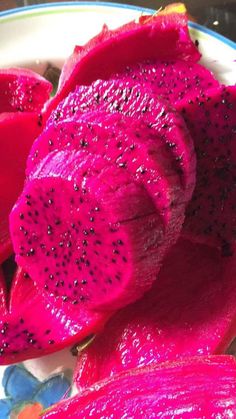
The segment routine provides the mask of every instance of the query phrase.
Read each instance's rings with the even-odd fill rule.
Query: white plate
[[[151,14],[155,11],[132,6],[122,5],[112,3],[78,2],[62,2],[50,4],[33,6],[0,13],[0,67],[6,67],[20,65],[28,66],[42,73],[46,61],[61,66],[63,61],[72,52],[74,44],[83,44],[91,37],[98,33],[105,21],[110,28],[114,28],[130,20],[137,18],[143,13]],[[221,81],[233,85],[236,81],[236,44],[220,35],[195,23],[190,23],[190,31],[194,39],[198,39],[203,57],[203,63],[213,70]]]
[[[101,29],[103,24],[107,23],[110,28],[115,28],[128,21],[137,18],[143,13],[152,14],[153,10],[111,3],[75,2],[61,2],[52,4],[32,6],[21,9],[16,9],[0,13],[0,68],[19,65],[32,68],[42,74],[49,62],[60,67],[65,59],[73,50],[74,44],[83,44],[91,37],[97,34]],[[236,47],[235,43],[195,23],[190,23],[190,29],[193,39],[198,40],[203,57],[202,62],[215,72],[216,76],[225,83],[232,84],[236,83]],[[74,362],[71,357],[68,349],[60,353],[36,360],[26,361],[25,367],[41,380],[49,376],[57,367],[57,370],[71,369]],[[4,396],[4,390],[1,386],[1,377],[6,367],[0,367],[0,398]],[[52,356],[55,361],[52,366]],[[3,417],[0,410],[0,417]]]

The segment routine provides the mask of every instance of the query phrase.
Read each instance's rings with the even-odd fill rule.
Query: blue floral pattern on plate
[[[0,415],[1,419],[9,419],[11,414],[15,412],[16,419],[20,413],[22,418],[24,417],[23,413],[26,409],[28,405],[42,406],[42,410],[47,408],[64,398],[70,396],[72,371],[70,370],[66,370],[60,373],[51,375],[43,381],[39,380],[21,364],[11,365],[5,369],[2,381],[2,386],[3,386],[6,398],[0,400]]]

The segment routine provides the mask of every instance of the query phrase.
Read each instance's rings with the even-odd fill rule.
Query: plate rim
[[[153,14],[156,10],[139,6],[134,5],[115,2],[95,1],[60,1],[62,2],[48,3],[44,3],[10,9],[9,10],[0,12],[0,22],[3,17],[12,16],[19,14],[23,14],[26,12],[52,8],[53,9],[58,9],[62,7],[71,7],[78,8],[86,6],[87,7],[98,7],[105,8],[124,9]],[[189,27],[195,29],[204,33],[218,40],[232,48],[234,50],[236,50],[236,43],[224,36],[204,26],[194,22],[189,21]]]

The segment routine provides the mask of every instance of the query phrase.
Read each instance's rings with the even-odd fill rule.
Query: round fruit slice
[[[25,269],[39,286],[70,303],[91,308],[99,307],[113,310],[140,297],[156,278],[163,256],[164,250],[162,245],[165,239],[159,214],[143,186],[134,182],[127,171],[122,170],[101,157],[77,151],[62,151],[49,154],[42,162],[26,184],[22,193],[10,216],[11,231],[17,263]]]

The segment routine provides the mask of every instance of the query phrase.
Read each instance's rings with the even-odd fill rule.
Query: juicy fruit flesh
[[[130,22],[115,30],[111,30],[105,25],[100,33],[83,46],[76,46],[72,55],[66,62],[63,68],[60,80],[58,93],[48,107],[48,113],[57,106],[57,104],[79,85],[88,84],[100,78],[107,79],[113,74],[124,69],[128,65],[150,59],[171,58],[177,58],[189,61],[198,61],[200,58],[200,53],[190,38],[188,28],[188,18],[186,13],[174,10],[166,15],[166,8],[163,13],[151,16],[141,16],[138,22]]]
[[[9,233],[8,218],[15,201],[22,190],[25,177],[25,169],[27,156],[34,140],[41,133],[41,121],[37,114],[25,112],[16,114],[12,113],[4,113],[0,114],[0,150],[1,148],[0,159],[1,174],[0,177],[0,263],[4,261],[12,253],[12,246]]]
[[[100,418],[123,417],[136,418],[141,417],[146,419],[155,417],[176,418],[192,418],[196,419],[222,417],[233,417],[236,410],[236,400],[235,396],[236,384],[236,365],[234,357],[224,356],[214,356],[198,358],[187,358],[184,362],[160,364],[158,366],[131,370],[127,373],[121,374],[110,380],[101,381],[83,393],[60,403],[44,414],[43,419],[55,418],[57,414],[61,419],[70,417],[83,418],[87,417]]]
[[[182,150],[180,149],[181,150],[177,153],[177,157],[179,157],[181,155],[180,151]],[[177,166],[179,165],[176,166],[181,167],[181,170],[183,166],[181,165]],[[193,176],[192,178],[192,186],[193,184]],[[188,166],[184,167],[186,171],[186,167]],[[191,185],[191,181],[190,183],[188,179],[188,181]],[[182,173],[182,170],[179,172]],[[189,173],[188,171],[188,175],[189,177]],[[48,230],[51,231],[51,229]],[[190,192],[189,195],[190,197]],[[190,177],[191,179],[191,176]],[[191,187],[190,188],[191,190]]]
[[[41,285],[50,293],[76,304],[84,304],[95,307],[112,304],[122,305],[126,301],[131,301],[150,287],[159,269],[162,252],[158,252],[158,246],[162,243],[163,235],[160,220],[150,199],[142,187],[135,185],[121,169],[110,166],[100,157],[68,152],[59,152],[48,156],[26,185],[22,194],[11,214],[11,228],[17,262]]]
[[[111,377],[118,373],[139,367],[173,361],[191,356],[206,355],[224,352],[236,334],[236,309],[235,305],[236,295],[235,275],[236,271],[233,260],[230,267],[228,260],[221,258],[218,250],[204,245],[197,245],[186,240],[180,239],[167,256],[156,282],[150,291],[140,300],[117,313],[110,319],[103,331],[79,356],[75,379],[79,389],[86,388],[98,381]]]
[[[228,87],[221,86],[220,88],[209,90],[204,95],[192,97],[191,100],[179,102],[177,108],[182,114],[190,131],[196,147],[197,162],[196,185],[193,197],[187,208],[186,215],[186,221],[184,227],[184,232],[196,241],[203,242],[221,247],[223,255],[228,256],[233,254],[236,235],[236,213],[235,209],[236,195],[235,181],[236,171],[236,165],[235,161],[236,155],[236,86]]]
[[[164,225],[168,223],[174,212],[173,207],[180,205],[177,200],[181,199],[184,205],[184,194],[180,185],[178,177],[170,168],[168,159],[165,155],[166,151],[160,138],[154,130],[144,124],[135,121],[131,118],[118,114],[107,114],[102,112],[85,114],[81,120],[77,121],[69,120],[59,123],[55,126],[51,125],[46,129],[34,144],[28,159],[27,170],[29,176],[33,169],[41,159],[54,150],[82,150],[89,153],[101,155],[121,168],[128,170],[130,174],[136,182],[144,185],[155,205],[163,220]],[[182,223],[177,221],[175,221],[180,227]],[[184,213],[179,210],[175,212]]]
[[[31,70],[19,68],[11,68],[5,70],[0,69],[0,112],[31,112],[40,111],[43,106],[48,99],[52,89],[51,83]]]
[[[19,268],[13,280],[9,303],[7,303],[6,292],[4,288],[4,278],[0,279],[1,310],[0,331],[0,360],[1,364],[6,364],[19,362],[23,360],[37,357],[63,348],[71,344],[75,343],[93,333],[97,333],[102,327],[112,313],[90,312],[84,309],[80,311],[74,306],[69,306],[61,301],[56,301],[47,294],[35,287],[34,283],[30,277]],[[40,312],[40,321],[35,321],[36,317],[37,320]]]
[[[128,116],[142,121],[153,128],[160,136],[167,150],[166,153],[169,157],[169,162],[171,169],[178,173],[187,192],[186,194],[189,200],[192,193],[192,189],[194,184],[194,176],[195,160],[192,141],[187,130],[184,122],[180,115],[175,110],[171,110],[168,104],[163,101],[159,102],[156,96],[151,90],[130,82],[124,82],[116,80],[104,81],[99,80],[88,87],[85,86],[79,87],[64,100],[52,114],[47,125],[71,118],[78,119],[84,112],[98,110],[114,113],[118,112]]]
[[[219,82],[214,77],[212,73],[206,68],[195,62],[179,60],[158,60],[151,62],[143,62],[126,68],[124,73],[118,73],[111,77],[118,79],[131,80],[136,83],[144,83],[152,89],[157,94],[161,96],[173,105],[187,96],[200,94],[211,88],[219,86]]]

